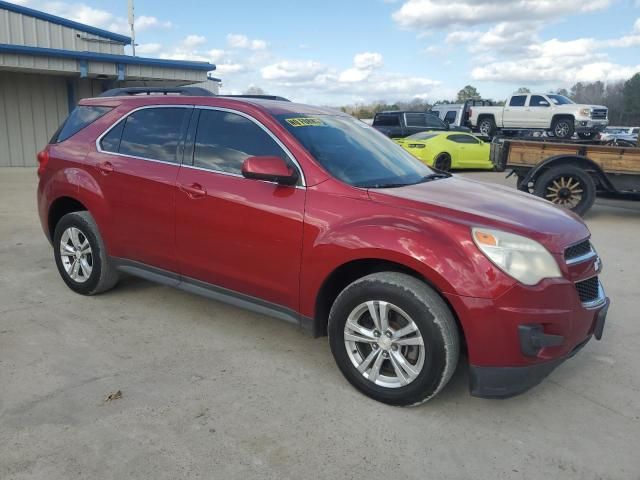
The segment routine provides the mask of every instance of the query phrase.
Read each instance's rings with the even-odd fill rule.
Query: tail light
[[[43,174],[47,167],[49,160],[49,155],[48,148],[45,148],[45,149],[38,153],[37,156],[38,166],[37,173],[39,177]]]
[[[470,108],[467,113],[466,115],[466,119],[469,120],[471,118],[472,114],[472,109]]]

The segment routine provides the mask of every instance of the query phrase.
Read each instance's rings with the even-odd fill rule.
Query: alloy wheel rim
[[[349,358],[353,365],[364,378],[379,386],[389,388],[398,388],[406,386],[415,380],[424,368],[425,358],[425,345],[417,325],[406,312],[390,302],[374,300],[365,302],[355,307],[349,315],[344,328],[344,342]]]
[[[485,121],[481,123],[480,128],[480,132],[484,135],[488,135],[490,130],[490,123],[486,121]]]
[[[63,267],[71,279],[79,283],[83,283],[87,281],[91,275],[93,268],[93,258],[92,249],[88,239],[81,230],[75,227],[69,227],[63,233],[60,242],[59,251]]]
[[[552,181],[546,188],[545,198],[555,204],[571,209],[575,208],[582,200],[584,191],[583,186],[579,179],[571,176],[559,176]]]
[[[563,137],[567,135],[569,131],[569,125],[565,122],[560,122],[556,125],[555,132],[556,136]]]

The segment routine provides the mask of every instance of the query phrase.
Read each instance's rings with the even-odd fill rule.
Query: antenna
[[[134,4],[134,0],[128,0],[128,21],[130,26],[132,43],[131,42],[132,48],[132,53],[135,57],[135,45],[136,47],[135,38],[135,23]]]

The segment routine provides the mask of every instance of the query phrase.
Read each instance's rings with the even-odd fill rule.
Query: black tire
[[[328,329],[330,346],[336,362],[346,379],[357,389],[371,398],[391,405],[408,406],[420,404],[434,397],[448,382],[456,369],[459,355],[459,335],[456,323],[451,311],[439,295],[423,282],[407,274],[392,272],[382,272],[366,276],[352,283],[342,291],[335,301],[330,312]],[[423,342],[422,349],[424,353],[421,369],[408,384],[391,387],[378,385],[359,372],[351,358],[358,350],[347,351],[345,340],[345,326],[350,315],[368,301],[387,302],[406,313],[417,329],[415,335],[420,335]],[[378,349],[380,356],[387,355],[378,368],[381,373],[398,373],[390,357],[400,353],[407,356],[404,360],[409,360],[413,351],[402,349],[419,347],[378,346],[371,344],[368,353]],[[376,362],[371,361],[372,368],[366,368],[366,372],[370,377]],[[393,321],[393,315],[389,314],[389,326],[396,325]],[[384,348],[396,348],[393,352]],[[366,356],[365,351],[360,358]]]
[[[543,173],[535,180],[533,192],[536,196],[546,199],[557,205],[567,208],[579,215],[584,215],[592,206],[595,201],[596,195],[596,186],[594,181],[590,174],[577,166],[569,165],[561,165],[551,168]]]
[[[96,224],[90,213],[86,211],[80,211],[67,214],[61,218],[55,228],[53,240],[55,262],[61,276],[69,288],[75,292],[84,295],[92,295],[104,292],[114,287],[119,277],[118,272],[110,262],[106,254],[106,250]],[[79,231],[78,237],[83,243],[85,238],[90,248],[90,253],[86,256],[85,261],[91,267],[89,275],[75,275],[82,278],[78,281],[74,280],[65,266],[63,257],[77,259],[69,254],[63,256],[61,243],[66,230],[73,227]],[[73,243],[70,239],[66,244],[73,248]]]
[[[449,154],[445,153],[440,153],[437,157],[434,162],[434,168],[448,173],[451,169],[451,158]]]
[[[478,123],[478,131],[483,135],[488,137],[492,137],[496,132],[496,127],[495,120],[491,117],[483,117]]]
[[[561,117],[556,119],[555,119],[552,125],[552,131],[555,137],[562,139],[571,139],[575,131],[575,127],[573,118],[569,117]]]
[[[590,140],[594,139],[595,135],[595,133],[593,132],[580,132],[582,133],[578,133],[578,137],[583,140]]]

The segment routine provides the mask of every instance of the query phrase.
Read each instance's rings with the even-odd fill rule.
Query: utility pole
[[[130,26],[132,43],[131,42],[132,48],[132,53],[135,57],[135,49],[136,45],[135,36],[135,27],[134,0],[128,0],[128,21]]]

